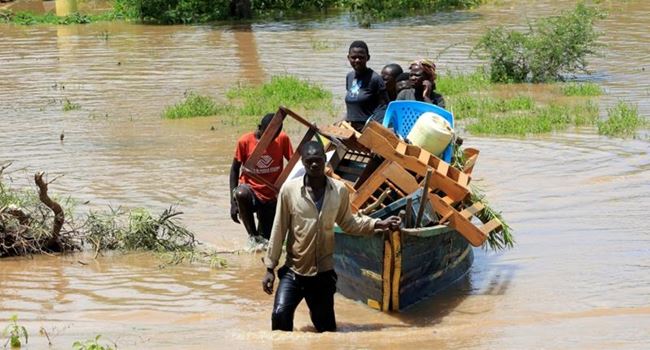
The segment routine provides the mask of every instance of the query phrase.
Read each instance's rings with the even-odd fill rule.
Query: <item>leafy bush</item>
[[[586,72],[587,63],[586,56],[595,54],[599,46],[596,42],[600,34],[594,29],[594,21],[604,16],[601,11],[580,2],[573,11],[565,12],[561,15],[542,19],[529,26],[529,30],[525,33],[500,27],[493,28],[483,35],[475,47],[475,52],[480,52],[479,57],[489,60],[490,74],[491,80],[495,82],[544,82],[564,79],[562,74],[578,72]]]
[[[200,23],[224,19],[228,18],[230,2],[229,0],[116,0],[114,4],[115,11],[120,13],[129,18],[136,18],[146,22],[154,22],[163,24],[192,23]]]
[[[625,137],[634,135],[637,129],[646,124],[645,120],[638,114],[638,109],[636,105],[629,104],[624,101],[619,101],[615,106],[608,109],[608,119],[598,122],[598,130],[599,134],[611,136],[618,136]]]
[[[484,2],[484,0],[343,0],[344,6],[352,12],[363,26],[368,26],[373,22],[412,15],[419,15],[436,11],[448,9],[463,9],[476,7]]]

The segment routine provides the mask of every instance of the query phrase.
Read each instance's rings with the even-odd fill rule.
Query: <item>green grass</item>
[[[81,105],[77,103],[72,102],[68,99],[66,98],[63,102],[63,111],[68,111],[77,110],[81,109]]]
[[[293,76],[286,75],[284,76],[274,76],[270,81],[260,86],[246,87],[239,87],[228,91],[226,95],[234,107],[235,114],[242,116],[254,116],[258,117],[267,113],[276,111],[279,106],[285,106],[291,108],[298,108],[306,110],[322,110],[333,111],[332,100],[332,93],[308,81],[301,80]]]
[[[598,117],[598,109],[596,105],[588,101],[587,103],[573,107],[564,105],[554,105],[538,107],[526,113],[508,113],[501,115],[493,115],[481,116],[474,122],[467,125],[467,130],[474,134],[491,135],[516,135],[523,136],[529,134],[537,134],[548,133],[567,129],[570,126],[576,126],[593,125],[596,121]]]
[[[88,15],[76,12],[66,16],[58,16],[52,12],[48,12],[44,14],[36,14],[31,12],[23,11],[14,12],[10,10],[0,10],[0,23],[10,23],[22,25],[48,24],[55,25],[84,24],[101,21],[109,21],[123,18],[117,12],[111,11],[105,13]]]
[[[332,51],[342,46],[338,43],[334,41],[330,40],[323,40],[313,39],[313,37],[310,41],[312,49],[315,51]]]
[[[629,137],[634,136],[636,130],[648,123],[639,115],[637,106],[620,100],[614,107],[608,108],[608,119],[598,122],[598,133],[602,135],[621,137]]]
[[[533,90],[531,84],[501,84],[491,82],[489,74],[483,67],[467,74],[458,73],[442,73],[437,80],[437,90],[444,95],[448,109],[452,111],[456,120],[464,120],[466,130],[473,134],[490,135],[519,135],[547,133],[566,129],[571,126],[593,126],[597,124],[599,109],[597,103],[585,98],[599,95],[603,92],[597,84],[560,83],[556,85],[537,87]],[[505,91],[509,96],[514,92],[514,97],[503,97]],[[546,91],[540,98],[539,89]],[[576,96],[567,100],[566,95]]]
[[[224,111],[223,107],[219,106],[213,99],[207,96],[200,95],[191,91],[185,93],[185,98],[175,105],[166,107],[161,116],[166,119],[178,119],[198,117],[211,116],[221,113]]]
[[[477,69],[477,70],[468,74],[448,72],[443,73],[439,75],[436,81],[436,89],[445,96],[452,95],[462,94],[462,93],[482,91],[492,87],[489,75],[485,71],[484,69]]]
[[[598,84],[592,83],[570,83],[562,85],[561,90],[564,96],[599,96],[603,94],[603,90]]]
[[[166,107],[162,114],[163,118],[174,119],[219,115],[230,117],[229,121],[233,123],[241,123],[241,117],[253,117],[258,118],[266,113],[275,112],[279,106],[285,106],[294,109],[327,111],[331,116],[335,113],[332,101],[332,93],[323,89],[319,86],[292,76],[275,76],[268,82],[258,86],[241,86],[230,89],[226,94],[228,100],[224,103],[218,103],[210,97],[199,95],[192,92],[186,93],[185,99],[175,105]]]
[[[509,99],[497,98],[489,96],[480,96],[462,95],[460,96],[451,96],[449,99],[449,104],[454,114],[455,119],[461,120],[462,119],[481,117],[491,113],[517,111],[525,111],[534,109],[535,103],[532,97],[524,95],[519,95]]]

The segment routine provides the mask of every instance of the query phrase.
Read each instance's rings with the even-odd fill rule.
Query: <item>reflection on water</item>
[[[77,12],[78,8],[77,7],[77,0],[55,0],[55,12],[57,16],[66,16],[72,14],[72,13]]]
[[[263,271],[259,255],[229,255],[230,267],[219,271],[195,266],[159,267],[160,262],[145,254],[100,257],[96,262],[85,255],[0,260],[0,320],[17,313],[33,335],[45,326],[57,348],[68,348],[74,340],[89,338],[100,332],[123,348],[266,348],[299,349],[420,347],[425,348],[643,348],[650,340],[649,232],[645,218],[650,196],[650,159],[647,141],[614,139],[598,136],[593,129],[579,129],[557,134],[520,139],[465,136],[467,145],[482,149],[474,180],[514,227],[518,244],[515,250],[498,255],[477,250],[471,275],[452,289],[400,314],[383,314],[337,295],[336,304],[339,334],[314,334],[304,304],[296,313],[296,328],[305,332],[286,334],[268,332],[272,299],[261,291],[259,280]],[[369,30],[354,27],[345,16],[321,20],[254,24],[248,27],[190,26],[147,26],[124,23],[101,23],[79,26],[0,26],[0,162],[14,161],[12,177],[17,186],[30,183],[30,174],[38,170],[66,175],[50,186],[53,193],[70,194],[91,204],[80,206],[79,211],[111,205],[144,206],[158,211],[173,203],[179,204],[186,224],[203,240],[226,250],[236,250],[245,245],[245,230],[228,219],[228,171],[236,138],[250,126],[225,123],[220,116],[176,121],[160,120],[162,108],[181,99],[188,88],[223,100],[226,91],[238,82],[258,83],[274,74],[297,74],[331,89],[339,106],[344,92],[343,78],[350,69],[344,55],[350,41],[361,38],[370,44],[372,68],[421,56],[436,57],[441,70],[470,70],[481,62],[466,57],[473,42],[487,27],[505,23],[526,24],[525,17],[542,16],[573,5],[573,1],[511,1],[487,5],[475,11],[450,13],[391,22]],[[603,57],[593,59],[591,67],[608,94],[600,100],[603,108],[621,97],[638,104],[641,115],[650,112],[648,69],[642,69],[650,54],[649,2],[638,0],[612,5],[610,16],[600,24],[607,46]],[[82,109],[63,113],[62,104],[67,99]],[[46,346],[41,336],[29,340],[35,349]],[[313,42],[324,41],[330,48],[315,51]],[[63,130],[65,142],[58,141]]]

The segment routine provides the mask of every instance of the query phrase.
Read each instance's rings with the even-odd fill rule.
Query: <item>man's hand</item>
[[[231,204],[230,213],[231,219],[236,223],[240,223],[239,219],[238,218],[239,211],[236,202],[233,201]]]
[[[273,288],[275,277],[273,270],[271,270],[267,269],[267,271],[262,281],[262,285],[264,292],[270,295],[273,293]]]
[[[394,231],[399,229],[401,223],[401,219],[397,216],[391,216],[383,220],[377,222],[375,226],[375,229],[384,230],[389,230]]]

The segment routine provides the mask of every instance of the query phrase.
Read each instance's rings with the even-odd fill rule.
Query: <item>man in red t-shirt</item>
[[[277,195],[272,189],[248,175],[246,171],[241,171],[241,165],[247,161],[254,150],[261,136],[273,118],[274,114],[270,113],[263,117],[256,131],[243,134],[238,141],[230,173],[231,211],[231,219],[238,224],[241,220],[248,233],[249,237],[258,241],[262,238],[269,239],[275,213]],[[283,158],[290,159],[293,154],[293,149],[289,138],[284,132],[280,131],[273,141],[267,148],[253,169],[255,173],[271,183],[275,182],[283,169]],[[256,228],[253,213],[257,213],[258,224]]]

